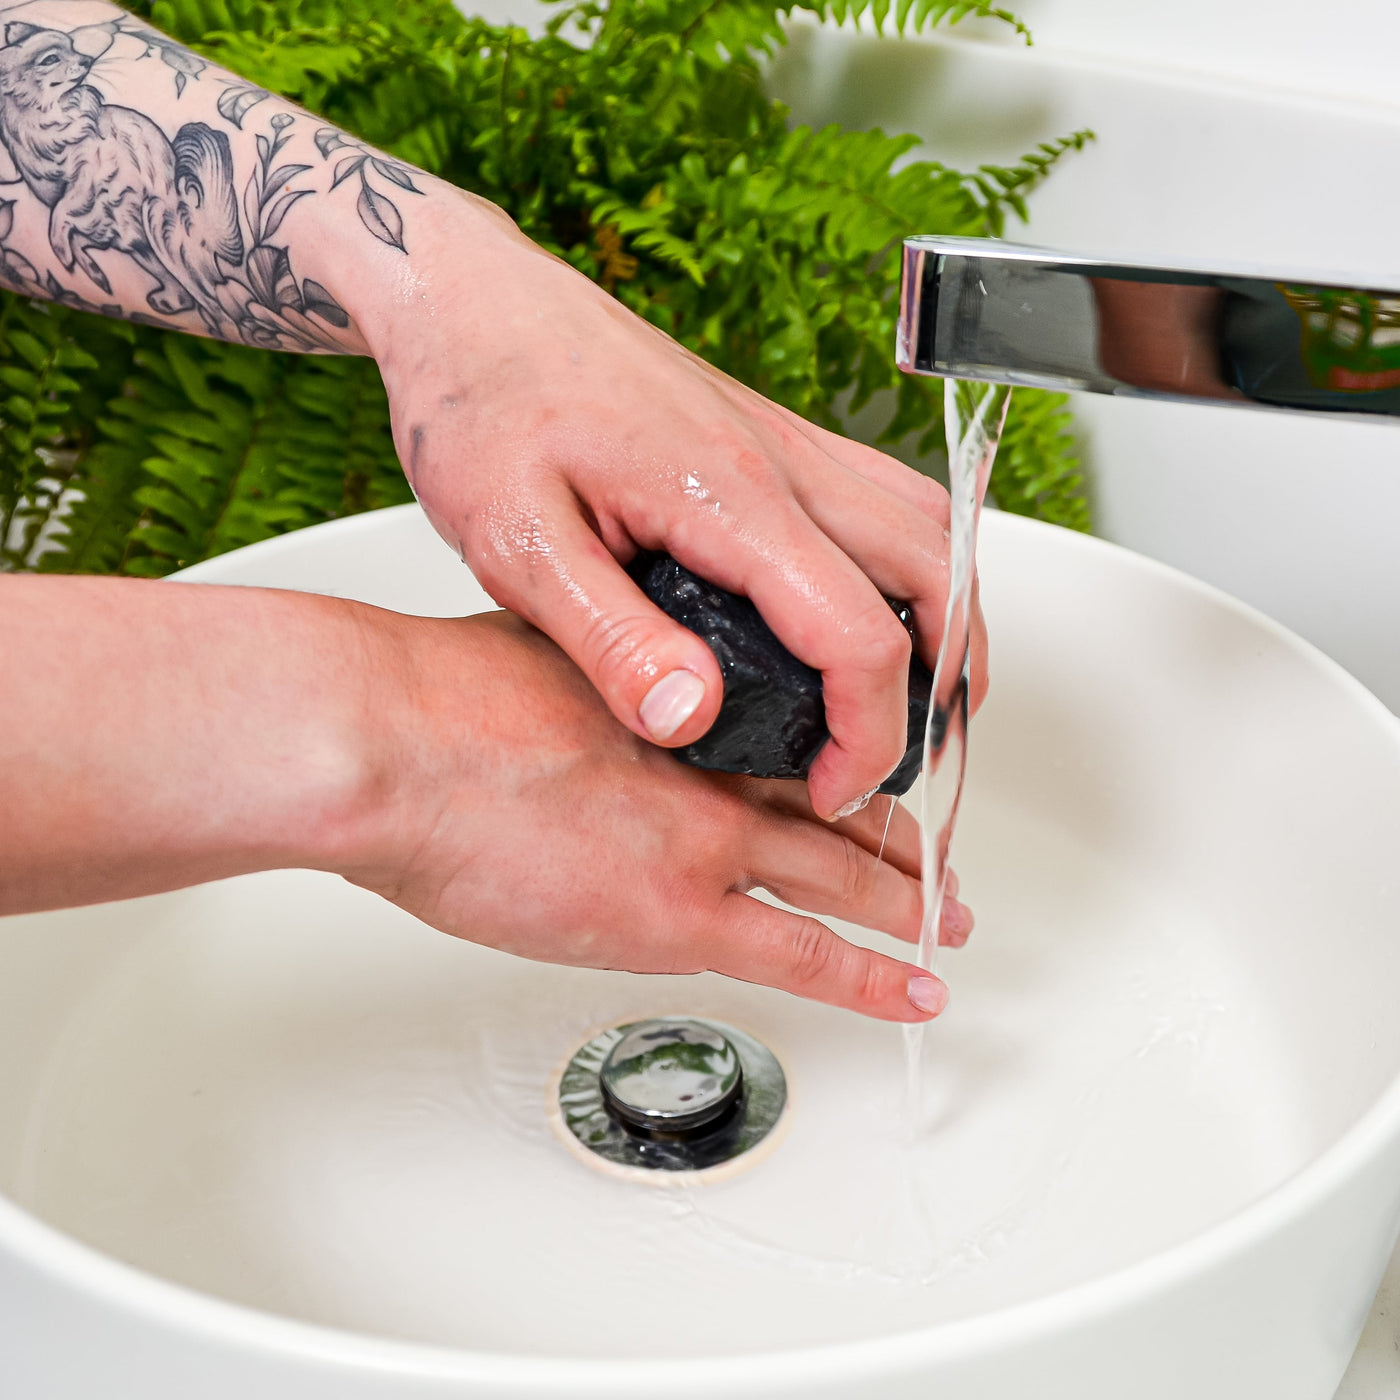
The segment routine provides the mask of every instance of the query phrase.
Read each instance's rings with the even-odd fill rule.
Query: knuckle
[[[748,420],[725,441],[725,455],[745,478],[756,484],[786,484],[787,470],[793,462],[812,451],[812,444],[797,425],[772,404],[762,403],[758,412],[748,416]]]
[[[908,566],[914,579],[919,582],[921,593],[941,591],[941,586],[949,570],[949,560],[947,548],[942,540],[934,541],[924,531],[913,543],[908,556]]]
[[[908,633],[894,613],[882,599],[877,599],[875,604],[862,610],[849,630],[852,642],[849,652],[851,659],[860,670],[884,674],[906,667],[910,658],[912,644]]]
[[[834,935],[816,920],[801,918],[792,930],[789,940],[789,963],[793,979],[798,985],[809,986],[825,978],[831,969],[836,951]]]
[[[764,425],[766,434],[772,439],[772,451],[779,459],[786,460],[811,450],[811,443],[795,424],[779,412],[771,410]]]
[[[844,905],[856,908],[864,907],[874,894],[878,875],[877,864],[873,857],[849,840],[843,840],[841,853],[838,859],[838,893]]]
[[[519,507],[508,507],[499,502],[487,502],[474,510],[464,511],[458,525],[458,537],[464,558],[470,561],[479,581],[499,600],[500,594],[519,595],[523,571],[520,566],[532,544],[537,551],[543,527]]]
[[[939,482],[921,473],[913,473],[918,484],[914,487],[914,494],[920,508],[927,514],[946,526],[950,521],[951,507],[949,492]]]
[[[856,993],[857,1001],[864,1005],[877,1005],[883,1000],[887,981],[884,965],[873,956],[868,956],[864,960],[860,974]]]
[[[772,492],[777,484],[777,474],[772,454],[749,440],[735,445],[731,452],[731,459],[736,476],[751,489],[766,494]]]
[[[589,623],[581,640],[583,655],[589,658],[596,682],[604,689],[634,683],[650,664],[648,643],[649,631],[640,619],[633,617],[597,616]]]
[[[688,783],[687,798],[689,805],[684,841],[672,849],[670,855],[676,866],[672,881],[688,888],[704,891],[708,899],[727,889],[751,888],[762,882],[749,871],[746,855],[753,845],[748,839],[750,815],[747,805],[710,779],[713,775],[696,775],[690,770],[694,780]]]

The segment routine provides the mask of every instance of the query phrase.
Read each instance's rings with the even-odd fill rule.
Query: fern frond
[[[1032,41],[1031,31],[1014,13],[987,0],[893,0],[894,32],[898,34],[909,32],[920,33],[940,25],[953,26],[968,18],[986,18],[1011,26],[1028,46]],[[891,12],[892,0],[819,0],[818,4],[805,1],[799,6],[823,18],[830,17],[839,23],[869,16],[877,28],[882,30]]]
[[[1093,129],[1085,128],[1052,141],[1040,143],[1036,150],[1027,154],[1013,167],[984,164],[966,178],[968,184],[975,190],[982,208],[985,232],[994,237],[1003,237],[1008,207],[1024,222],[1029,220],[1026,196],[1045,179],[1063,156],[1072,151],[1082,151],[1087,144],[1097,138]]]
[[[394,455],[385,396],[375,366],[365,361],[267,355],[241,347],[174,338],[165,346],[166,374],[182,386],[188,405],[180,414],[160,414],[161,431],[151,437],[152,453],[142,463],[143,480],[133,496],[144,512],[131,530],[123,571],[153,576],[288,530],[412,498]]]
[[[105,350],[101,360],[73,335],[79,316],[65,307],[4,295],[0,307],[0,441],[0,570],[31,567],[50,545],[50,538],[66,502],[68,481],[89,431],[88,424],[112,365],[121,361],[120,343],[130,328],[103,328],[94,342]]]
[[[135,495],[143,481],[142,463],[155,452],[152,440],[166,416],[178,417],[184,409],[184,400],[167,379],[147,368],[153,349],[133,353],[125,378],[93,421],[92,442],[70,476],[71,505],[56,532],[55,542],[63,547],[40,560],[39,567],[47,572],[110,573],[119,571],[127,554],[131,533],[142,514]]]

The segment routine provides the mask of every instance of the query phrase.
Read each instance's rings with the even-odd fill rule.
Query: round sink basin
[[[940,1400],[1328,1400],[1345,1366],[1400,1225],[1400,723],[1345,673],[1273,623],[1187,578],[1098,541],[992,514],[981,555],[993,651],[993,695],[974,725],[968,788],[953,857],[980,924],[968,949],[943,956],[952,1005],[925,1038],[926,1127],[907,1132],[900,1029],[709,975],[670,979],[540,966],[439,935],[371,895],[322,874],[283,871],[112,906],[0,921],[0,1394],[20,1400],[387,1400],[391,1397],[938,1396]],[[787,1081],[782,1119],[759,1147],[704,1175],[615,1169],[571,1145],[557,1113],[558,1077],[578,1049],[610,1027],[670,1016],[709,1018],[772,1050]],[[491,604],[412,507],[317,528],[202,565],[189,578],[323,590],[414,613],[462,614]]]

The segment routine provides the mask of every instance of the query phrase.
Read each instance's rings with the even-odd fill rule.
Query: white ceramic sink
[[[943,960],[954,1000],[926,1043],[934,1128],[914,1149],[902,1140],[899,1030],[713,976],[672,980],[543,967],[449,939],[331,876],[287,871],[116,906],[0,921],[0,1394],[7,1400],[645,1396],[933,1396],[946,1400],[1328,1400],[1346,1364],[1400,1223],[1400,880],[1400,725],[1353,680],[1277,626],[1187,578],[1096,541],[994,514],[984,527],[984,597],[993,636],[993,696],[974,726],[969,786],[954,856],[980,924],[970,947]],[[707,1015],[751,1031],[783,1060],[792,1102],[776,1139],[729,1179],[658,1188],[584,1166],[550,1126],[551,1084],[563,1061],[599,1027],[667,1011]],[[490,605],[457,560],[410,508],[319,528],[201,565],[192,578],[328,590],[407,611],[451,614]]]

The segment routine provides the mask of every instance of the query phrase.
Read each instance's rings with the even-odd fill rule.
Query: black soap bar
[[[706,769],[765,777],[804,778],[827,737],[821,674],[796,658],[779,641],[750,600],[706,582],[664,553],[643,553],[632,562],[628,571],[648,598],[667,615],[702,638],[718,659],[725,686],[721,710],[710,730],[695,743],[672,751],[683,762]],[[910,661],[907,750],[898,767],[879,788],[880,793],[899,795],[907,791],[919,773],[933,677],[915,652]],[[891,601],[890,605],[913,639],[912,613],[907,605]]]

